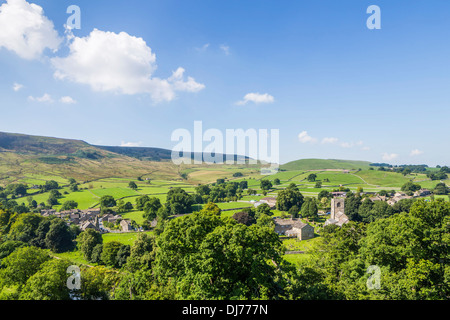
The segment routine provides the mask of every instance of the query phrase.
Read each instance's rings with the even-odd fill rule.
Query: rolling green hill
[[[334,169],[351,170],[364,169],[368,169],[371,162],[365,161],[339,160],[333,159],[301,159],[303,160],[298,160],[287,163],[280,166],[282,170],[290,171],[297,170],[313,170]]]
[[[116,147],[96,146],[80,140],[59,138],[0,132],[0,185],[5,185],[14,182],[21,182],[38,185],[50,179],[66,184],[68,178],[74,178],[78,181],[82,182],[115,177],[120,178],[135,179],[140,178],[147,179],[167,180],[171,181],[188,179],[192,183],[197,183],[215,181],[219,177],[231,177],[235,169],[240,167],[229,168],[224,165],[191,165],[185,164],[177,166],[172,163],[170,150],[148,147]],[[240,165],[244,168],[247,167],[258,168],[258,165]],[[188,176],[182,174],[192,172],[192,177]],[[243,157],[235,155],[235,159],[243,159]],[[206,170],[206,175],[202,172],[197,172]]]

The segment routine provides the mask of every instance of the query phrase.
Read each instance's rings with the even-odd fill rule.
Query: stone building
[[[285,219],[278,218],[274,219],[275,225],[275,232],[280,235],[284,235],[290,237],[296,237],[300,240],[305,240],[309,239],[314,238],[314,229],[311,225],[304,223],[297,219]]]
[[[128,220],[122,220],[120,223],[121,228],[123,232],[128,232],[133,231],[133,229],[131,225],[131,222]]]
[[[325,222],[325,226],[328,225],[333,224],[337,225],[341,227],[344,224],[349,222],[349,218],[345,215],[345,199],[343,198],[333,198],[331,201],[331,214],[330,219],[329,219]]]

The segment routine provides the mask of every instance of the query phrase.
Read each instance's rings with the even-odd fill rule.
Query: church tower
[[[345,213],[345,199],[343,198],[333,198],[331,201],[331,216],[330,218],[335,220],[339,220],[341,216]]]

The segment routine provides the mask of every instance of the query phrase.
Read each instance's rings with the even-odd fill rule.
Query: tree
[[[318,195],[318,200],[321,201],[323,197],[324,198],[330,199],[332,198],[332,194],[329,191],[325,190],[321,190]]]
[[[160,220],[165,220],[169,217],[169,213],[168,209],[164,206],[162,206],[162,207],[158,209],[157,214],[157,218],[162,219]]]
[[[100,207],[103,209],[101,210],[109,208],[116,206],[116,202],[113,196],[107,195],[105,195],[100,198]]]
[[[103,239],[101,233],[93,229],[87,229],[81,233],[77,238],[78,247],[83,254],[84,258],[89,261],[91,261],[93,251],[95,246],[96,246],[103,243]]]
[[[289,211],[290,208],[294,206],[301,208],[304,201],[304,197],[303,196],[295,185],[296,184],[291,184],[291,186],[284,190],[282,190],[278,193],[276,206],[277,210],[284,211]]]
[[[302,206],[300,211],[303,218],[311,219],[312,220],[316,220],[318,217],[318,208],[316,202],[317,201],[313,198],[306,198],[305,201]]]
[[[297,186],[293,181],[292,184],[291,182],[287,188],[288,189],[289,189],[297,191],[299,190]]]
[[[36,201],[34,200],[32,200],[30,204],[30,208],[37,208],[38,205]]]
[[[53,195],[50,195],[48,199],[47,198],[47,203],[51,208],[53,205],[57,205],[59,202],[58,203],[58,198]]]
[[[248,212],[244,212],[242,211],[234,214],[232,217],[236,222],[249,226],[255,223],[256,223],[256,221]]]
[[[77,183],[73,183],[75,184],[70,184],[69,189],[73,192],[75,192],[79,190],[78,185]]]
[[[27,193],[27,185],[23,184],[10,184],[5,188],[6,194],[10,194],[15,196],[22,195],[26,195]]]
[[[138,270],[146,270],[150,269],[152,264],[155,259],[156,240],[154,236],[151,236],[145,233],[139,233],[130,249],[130,255],[127,261],[127,269],[132,272],[136,272]]]
[[[291,218],[298,218],[300,210],[298,206],[294,205],[294,206],[290,208],[288,212],[291,216]]]
[[[402,172],[403,176],[406,176],[412,173],[413,172],[409,169],[404,169]]]
[[[315,188],[322,188],[322,183],[323,182],[319,181],[317,183],[316,181]]]
[[[417,191],[421,189],[421,186],[410,181],[407,182],[401,187],[401,191],[405,191],[403,192],[409,191],[413,192]]]
[[[257,219],[262,215],[272,216],[273,214],[270,207],[267,203],[262,203],[256,207],[256,212],[255,216]]]
[[[46,181],[46,182],[44,186],[44,191],[49,191],[55,189],[59,189],[59,185],[58,182],[57,182],[53,180],[49,180],[51,181]]]
[[[105,265],[113,267],[117,267],[117,262],[118,264],[117,258],[117,254],[122,246],[122,243],[121,243],[117,241],[112,241],[103,245],[103,249],[101,255],[101,259],[102,261]]]
[[[8,238],[11,240],[21,241],[23,242],[30,243],[33,239],[37,237],[37,232],[39,225],[44,218],[38,215],[29,213],[31,214],[21,214],[16,216],[16,220],[12,224],[10,228]]]
[[[450,173],[450,168],[448,166],[444,166],[440,168],[440,172],[445,173]]]
[[[130,181],[128,185],[129,187],[130,188],[134,190],[137,190],[138,188],[137,184],[133,181]]]
[[[73,248],[73,236],[67,224],[63,220],[59,219],[52,219],[48,233],[46,234],[45,241],[46,247],[50,249],[54,252],[58,253],[67,251]]]
[[[42,268],[28,279],[23,289],[20,294],[20,300],[70,300],[70,291],[67,286],[66,281],[67,283],[68,274],[66,273],[67,269],[72,263],[66,260],[57,260],[53,259],[45,262],[42,264]]]
[[[244,175],[240,172],[235,172],[234,174],[233,172],[233,177],[241,177]]]
[[[264,179],[260,181],[260,186],[261,190],[266,190],[266,191],[271,189],[272,187],[272,182],[271,184],[270,180],[269,180]]]
[[[284,284],[281,276],[282,272],[279,267],[282,263],[283,248],[277,234],[270,228],[253,225],[249,227],[236,223],[228,223],[216,228],[206,236],[196,248],[197,254],[186,254],[192,261],[187,267],[185,276],[181,278],[180,298],[231,299],[271,299],[282,295],[281,289]],[[200,281],[206,277],[213,281]],[[190,283],[198,284],[195,288]],[[193,268],[195,264],[199,268]],[[267,261],[274,261],[268,264]]]
[[[209,195],[211,190],[209,186],[207,185],[200,185],[195,188],[196,195],[197,194],[201,196]]]
[[[433,193],[437,195],[446,195],[450,193],[450,188],[444,183],[438,183],[433,190]]]
[[[372,221],[371,216],[371,211],[374,205],[374,202],[369,199],[365,199],[361,204],[358,209],[358,214],[359,220],[357,221],[361,221],[367,223],[368,223]]]
[[[144,208],[144,212],[143,216],[145,220],[146,219],[150,221],[153,221],[157,216],[158,210],[163,207],[161,203],[159,198],[153,197],[152,197],[145,203]]]
[[[217,204],[210,202],[204,206],[203,207],[199,212],[202,213],[212,214],[218,216],[222,215],[221,214],[221,210],[218,206]]]
[[[146,202],[150,199],[148,195],[144,195],[139,197],[136,199],[136,209],[139,210],[143,210],[144,207]]]
[[[315,174],[309,174],[307,178],[308,181],[311,182],[315,182],[317,177],[317,175]]]
[[[94,263],[102,264],[103,262],[101,259],[101,257],[103,249],[103,244],[101,243],[98,244],[93,247],[92,251],[90,261]]]
[[[128,257],[130,256],[130,245],[122,245],[119,249],[116,256],[116,266],[120,268],[126,265]]]
[[[281,183],[280,179],[279,178],[275,178],[273,182],[274,185],[280,185]]]
[[[23,247],[25,247],[27,244],[23,242],[19,241],[15,241],[9,240],[0,244],[0,263],[1,265],[1,260],[7,257],[8,256],[17,249]]]
[[[24,285],[31,276],[41,269],[41,265],[45,262],[51,259],[49,255],[45,253],[42,249],[30,246],[31,247],[25,247],[19,248],[2,260],[3,269],[0,274],[3,284],[10,285],[16,284],[20,286]]]
[[[166,206],[171,214],[183,214],[193,212],[191,207],[193,203],[192,197],[184,190],[180,188],[173,188],[167,193]]]
[[[362,202],[361,203],[361,198],[359,195],[355,195],[352,193],[348,193],[344,203],[345,209],[345,213],[349,219],[349,220],[356,221],[361,221],[361,217],[359,215],[359,207],[361,206]]]
[[[60,211],[70,210],[74,209],[78,207],[78,203],[73,200],[69,200],[65,202],[64,202],[60,209]]]
[[[239,188],[243,190],[244,190],[248,188],[248,182],[247,180],[243,180],[239,182]]]

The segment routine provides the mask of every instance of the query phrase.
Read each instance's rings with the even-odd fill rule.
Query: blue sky
[[[282,163],[302,158],[326,158],[363,160],[404,164],[450,165],[450,151],[446,139],[450,116],[450,18],[450,1],[285,1],[259,0],[51,1],[8,0],[0,3],[30,11],[29,2],[38,5],[56,33],[44,29],[45,40],[14,50],[21,32],[10,33],[0,28],[0,131],[82,139],[90,143],[108,145],[134,145],[172,148],[171,133],[178,128],[193,130],[193,121],[202,120],[204,129],[280,129],[280,159]],[[64,25],[69,15],[65,10],[73,3],[81,8],[81,30],[72,30],[72,39],[66,39]],[[366,8],[373,3],[381,8],[381,30],[368,30]],[[15,24],[14,31],[27,24],[0,12],[0,25]],[[95,57],[92,51],[100,40],[108,49],[105,57]],[[106,59],[115,58],[111,68],[98,70]],[[260,95],[258,101],[250,97],[246,103],[236,103],[251,93]],[[142,78],[141,65],[148,68],[151,80]],[[88,59],[84,69],[77,66]],[[118,48],[122,43],[127,43],[130,47]]]

